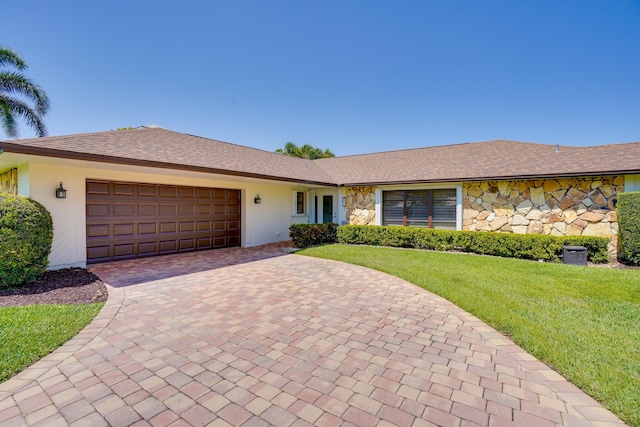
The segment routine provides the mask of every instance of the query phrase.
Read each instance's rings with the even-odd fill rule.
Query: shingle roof
[[[0,142],[0,147],[3,151],[58,157],[189,170],[312,184],[333,185],[353,185],[458,181],[631,173],[640,173],[640,142],[586,147],[560,146],[558,150],[551,145],[500,140],[413,149],[322,159],[311,161],[154,127],[127,130],[18,140]]]
[[[314,184],[333,184],[334,180],[323,170],[311,161],[205,138],[172,131],[157,127],[143,127],[136,129],[17,140],[0,142],[0,148],[7,152],[17,152],[56,157],[82,159],[105,162],[201,171],[206,172]]]
[[[624,173],[640,173],[640,142],[587,147],[559,146],[540,144],[500,140],[492,141],[460,144],[367,154],[327,159],[321,159],[314,161],[338,182],[343,185],[362,185],[367,184],[458,181],[588,175]]]

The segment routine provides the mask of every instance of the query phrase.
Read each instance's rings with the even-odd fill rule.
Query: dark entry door
[[[323,199],[323,206],[322,213],[323,211],[322,222],[325,223],[329,223],[333,222],[333,196],[331,195],[324,195],[322,201]]]

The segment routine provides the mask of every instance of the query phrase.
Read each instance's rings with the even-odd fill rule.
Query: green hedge
[[[618,196],[617,211],[619,226],[620,239],[624,258],[635,265],[640,265],[640,192],[634,192],[630,193],[620,193]]]
[[[536,260],[540,259],[549,261],[558,262],[561,258],[563,246],[568,245],[583,246],[587,248],[589,261],[596,263],[608,262],[607,246],[610,239],[598,237],[561,237],[542,235],[520,235],[516,234],[472,231],[456,231],[401,227],[346,225],[338,228],[337,236],[339,243],[373,245],[425,249],[444,251],[454,250],[505,257]]]
[[[336,237],[338,225],[334,223],[327,223],[323,224],[294,224],[290,226],[289,233],[291,239],[295,247],[302,248],[337,242],[337,238]]]
[[[22,284],[34,278],[45,271],[48,265],[48,258],[51,248],[53,236],[53,227],[51,215],[40,203],[22,196],[17,196],[4,193],[0,193],[0,287],[9,287]]]

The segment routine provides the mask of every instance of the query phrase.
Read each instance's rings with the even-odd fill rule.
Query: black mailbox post
[[[580,246],[563,246],[563,263],[565,264],[585,266],[587,265],[587,248]]]

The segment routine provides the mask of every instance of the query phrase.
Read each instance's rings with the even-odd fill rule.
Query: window
[[[305,197],[305,192],[301,191],[296,191],[295,194],[295,199],[296,207],[295,209],[296,215],[304,215],[306,211],[305,206],[306,208]]]
[[[383,216],[382,221],[383,225],[391,225],[456,230],[456,189],[435,189],[433,190],[415,190],[383,191]]]

